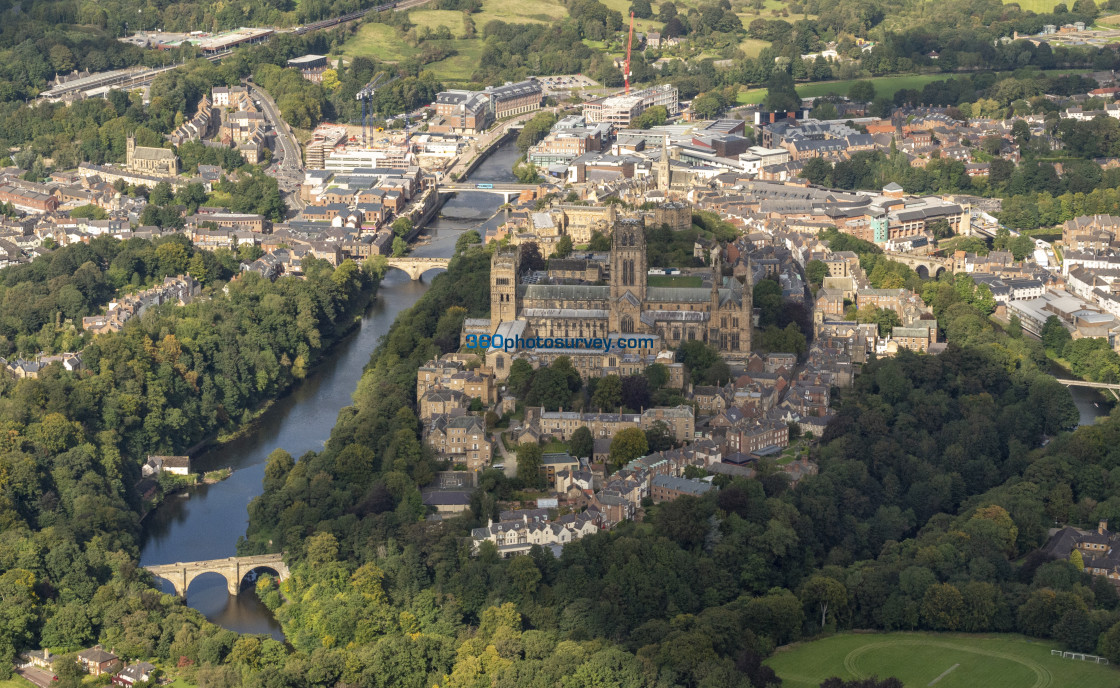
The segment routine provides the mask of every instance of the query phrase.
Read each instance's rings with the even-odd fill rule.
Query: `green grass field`
[[[883,96],[892,97],[896,91],[903,89],[919,89],[932,82],[947,79],[950,75],[940,74],[929,74],[927,75],[909,75],[873,78],[869,79],[875,86],[877,96]],[[797,86],[797,92],[802,98],[823,96],[831,94],[840,95],[847,95],[848,91],[855,80],[806,83]],[[738,95],[738,103],[743,104],[757,104],[764,101],[766,94],[766,89],[751,89],[742,91]]]
[[[854,634],[849,633],[800,644],[779,651],[766,662],[783,680],[783,688],[817,688],[824,679],[833,676],[849,679],[873,676],[899,678],[909,688],[1042,688],[1072,686],[1079,688],[1116,688],[1120,683],[1120,671],[1113,667],[1058,657],[1049,654],[1058,644],[1010,635],[977,636],[950,634],[918,633]]]
[[[459,38],[463,33],[463,16],[461,12],[444,10],[418,9],[409,13],[410,20],[419,27],[433,29],[446,25],[454,38],[450,43],[458,54],[423,67],[434,72],[439,78],[450,81],[468,81],[478,66],[484,44],[480,38],[468,39]],[[360,26],[356,34],[347,41],[342,52],[346,57],[367,56],[386,62],[397,62],[417,55],[422,51],[405,43],[394,28],[384,24],[368,23]],[[498,20],[513,23],[545,23],[567,16],[567,10],[562,4],[538,0],[483,0],[482,11],[471,15],[479,33],[488,21]]]
[[[381,61],[396,62],[419,54],[419,50],[408,45],[401,39],[395,28],[380,23],[367,23],[360,26],[357,32],[345,44],[343,48],[343,55],[350,57],[363,56],[376,58]]]
[[[548,22],[554,19],[566,17],[568,13],[564,5],[559,2],[550,2],[546,0],[483,0],[482,11],[471,16],[480,31],[488,21],[497,20],[513,23]]]
[[[413,10],[409,15],[409,19],[419,27],[426,27],[434,29],[441,25],[449,28],[453,36],[461,36],[463,32],[463,12],[448,10]]]
[[[756,58],[763,48],[770,46],[770,42],[758,39],[749,38],[745,38],[739,43],[739,48],[744,51],[747,57]]]
[[[647,275],[647,285],[651,287],[692,287],[696,288],[704,286],[702,277],[694,275]]]
[[[458,54],[426,66],[425,69],[430,69],[439,77],[446,80],[467,81],[478,67],[484,46],[481,40],[475,39],[459,39],[451,42]]]
[[[635,18],[635,31],[641,32],[656,31],[660,31],[663,27],[663,23],[656,19],[658,10],[656,5],[652,5],[654,14],[652,18],[648,19]],[[602,0],[603,4],[612,10],[616,10],[622,14],[625,26],[629,26],[629,8],[632,0]],[[679,9],[683,3],[677,3]]]
[[[0,681],[0,688],[35,688],[35,684],[19,676],[13,675],[13,677],[7,680]]]
[[[874,85],[878,96],[892,97],[900,89],[920,89],[929,83],[953,78],[953,74],[936,74],[906,75],[868,78]],[[847,94],[851,86],[856,80],[830,81],[800,84],[795,88],[801,98],[818,97],[832,94],[843,96]],[[737,98],[738,104],[761,104],[766,97],[766,89],[748,89],[739,92]],[[1046,70],[1046,74],[1053,76],[1065,73],[1083,73],[1088,70]]]
[[[1063,0],[1005,0],[1004,4],[1017,4],[1023,11],[1032,11],[1036,13],[1048,13],[1052,11],[1054,7]],[[1069,3],[1066,7],[1071,7],[1073,3]]]

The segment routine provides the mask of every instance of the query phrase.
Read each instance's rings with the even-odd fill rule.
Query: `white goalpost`
[[[1066,659],[1071,659],[1083,661],[1091,661],[1098,664],[1110,664],[1107,658],[1089,654],[1058,650],[1051,650],[1051,656],[1056,655]]]

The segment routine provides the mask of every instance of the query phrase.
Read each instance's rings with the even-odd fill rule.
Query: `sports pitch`
[[[1083,688],[1115,688],[1120,685],[1120,668],[1050,655],[1058,644],[1011,635],[968,635],[921,633],[849,634],[794,645],[778,651],[766,662],[783,680],[783,688],[817,688],[824,679],[833,676],[849,679],[873,676],[899,678],[909,688],[1042,688],[1068,686]]]

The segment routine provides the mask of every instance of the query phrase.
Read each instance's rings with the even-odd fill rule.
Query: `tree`
[[[1042,327],[1040,334],[1040,338],[1047,350],[1060,357],[1063,353],[1066,346],[1072,338],[1069,332],[1064,326],[1061,321],[1057,316],[1049,316]]]
[[[1062,616],[1054,630],[1053,637],[1064,644],[1070,651],[1092,653],[1096,648],[1100,633],[1089,612],[1082,609],[1071,609]]]
[[[1079,550],[1075,548],[1071,552],[1069,559],[1070,563],[1074,565],[1079,571],[1083,571],[1085,569],[1083,556]]]
[[[535,372],[529,362],[523,359],[519,358],[513,361],[510,368],[510,372],[507,382],[508,388],[518,397],[523,399],[528,392],[533,380]]]
[[[1012,125],[1011,132],[1013,137],[1020,145],[1024,145],[1030,140],[1031,136],[1030,128],[1026,121],[1022,119],[1015,119]]]
[[[645,368],[644,375],[648,383],[648,387],[650,391],[657,391],[666,385],[669,381],[669,371],[668,367],[660,363],[655,363]]]
[[[1032,255],[1035,249],[1034,241],[1029,237],[1024,235],[1020,235],[1011,240],[1008,247],[1016,261],[1021,261]]]
[[[807,614],[820,614],[820,627],[822,631],[828,627],[828,613],[832,611],[834,622],[836,616],[847,607],[847,590],[843,584],[834,579],[819,575],[813,575],[802,587],[800,597]]]
[[[528,487],[540,489],[544,487],[544,476],[542,472],[543,462],[542,464],[543,451],[539,444],[533,443],[523,443],[516,448],[517,462],[517,475]]]
[[[810,284],[816,287],[820,287],[823,283],[824,278],[829,277],[829,270],[827,264],[820,260],[816,259],[810,261],[806,266],[806,276]]]
[[[820,101],[819,103],[815,103],[810,115],[815,119],[824,120],[831,120],[839,118],[839,114],[834,104],[827,101]]]
[[[801,105],[801,100],[796,91],[793,78],[790,73],[780,68],[775,68],[772,73],[767,83],[767,95],[765,101],[766,109],[773,112],[787,112],[797,110]]]
[[[651,396],[649,392],[649,384],[647,378],[641,375],[631,375],[622,379],[622,405],[631,410],[640,412],[651,405]]]
[[[718,117],[724,106],[722,101],[716,93],[708,93],[694,99],[691,106],[692,112],[697,116],[704,119],[713,119]]]
[[[960,592],[954,585],[937,583],[928,587],[923,597],[921,608],[922,617],[928,626],[936,630],[955,630],[960,626],[963,609],[963,600]]]
[[[631,126],[636,129],[648,129],[655,126],[663,125],[668,120],[668,112],[666,106],[655,106],[649,108],[633,120]]]
[[[686,34],[687,32],[686,28],[679,16],[675,16],[665,23],[662,32],[663,36],[669,38],[682,36]]]
[[[1112,626],[1103,634],[1100,637],[1097,648],[1097,653],[1105,657],[1113,664],[1120,662],[1120,621]]]
[[[527,184],[533,184],[541,181],[539,171],[534,163],[523,161],[519,161],[514,167],[512,171],[520,183]]]
[[[333,69],[328,69],[323,71],[321,83],[323,87],[331,91],[339,91],[343,85],[339,79],[337,71]]]
[[[530,602],[542,579],[542,576],[533,559],[525,554],[513,558],[507,570],[507,574],[513,586],[519,594],[522,602]]]
[[[159,206],[165,206],[172,202],[173,198],[173,192],[169,183],[165,181],[161,181],[153,188],[148,199],[149,203]]]
[[[306,543],[306,557],[309,563],[313,565],[320,565],[330,563],[337,560],[339,549],[337,538],[332,534],[328,532],[319,532],[309,538]]]
[[[854,102],[870,103],[875,100],[876,92],[873,82],[866,80],[861,80],[853,83],[849,88],[848,97]]]
[[[574,431],[569,441],[569,453],[576,458],[592,458],[594,454],[594,441],[590,430],[585,426],[581,426]]]
[[[784,328],[779,328],[775,325],[770,325],[765,328],[758,339],[758,349],[767,352],[777,352],[794,353],[800,356],[805,352],[807,346],[805,335],[795,323],[791,322]],[[897,317],[893,310],[883,309],[888,313]]]
[[[663,420],[656,420],[649,428],[645,430],[645,434],[649,451],[653,452],[669,450],[675,445],[675,438],[668,426]]]
[[[639,428],[626,428],[617,433],[611,441],[609,452],[610,460],[613,470],[617,470],[633,460],[646,455],[649,450],[648,443],[644,432]]]
[[[806,161],[800,173],[801,176],[812,184],[821,185],[827,185],[833,169],[832,165],[826,160],[822,158],[816,157]]]
[[[70,210],[70,218],[82,218],[96,220],[102,220],[107,219],[108,213],[101,207],[91,204],[87,204]]]
[[[555,124],[557,120],[557,115],[550,111],[542,111],[526,122],[521,132],[518,136],[517,141],[518,148],[522,153],[526,153],[530,147],[534,145],[544,138]]]
[[[1009,320],[1009,324],[1007,330],[1008,335],[1013,339],[1021,339],[1022,335],[1022,325],[1020,317],[1012,313]]]
[[[391,228],[394,234],[398,237],[404,238],[413,230],[413,222],[407,217],[399,217],[392,223]]]
[[[573,244],[570,236],[565,234],[558,241],[556,249],[552,255],[552,257],[559,258],[566,258],[573,252]]]
[[[658,14],[658,20],[663,23],[666,23],[673,19],[677,16],[677,9],[674,3],[670,1],[659,3]]]
[[[603,377],[599,379],[591,399],[591,403],[593,408],[603,411],[609,411],[616,410],[622,405],[622,383],[620,378],[616,375],[611,374]]]
[[[55,660],[51,667],[58,679],[57,684],[60,688],[77,688],[81,686],[86,675],[84,671],[74,655],[67,655]]]
[[[607,251],[611,250],[611,238],[595,229],[592,233],[588,248],[590,251],[599,252]]]
[[[648,19],[652,17],[653,13],[650,1],[648,0],[633,0],[630,6],[629,10],[636,18],[643,19]]]
[[[392,246],[392,253],[393,257],[399,257],[405,255],[408,251],[408,243],[401,237],[398,236],[393,239]]]

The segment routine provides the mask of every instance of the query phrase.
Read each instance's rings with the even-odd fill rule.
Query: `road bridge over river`
[[[185,599],[191,582],[196,578],[207,573],[216,573],[226,578],[229,595],[237,596],[241,583],[250,572],[262,569],[269,569],[275,572],[281,581],[286,580],[291,574],[280,553],[230,558],[149,566],[144,568],[156,576],[171,582],[177,594]]]

